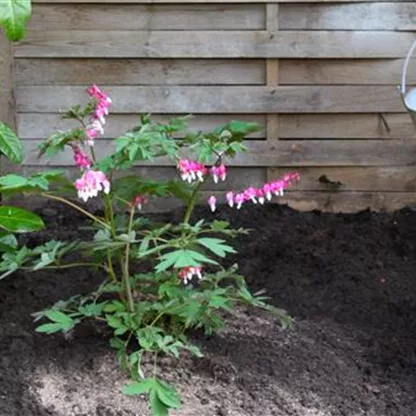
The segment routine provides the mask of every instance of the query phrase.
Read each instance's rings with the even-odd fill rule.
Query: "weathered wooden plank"
[[[371,86],[356,87],[352,86],[297,86],[269,87],[265,86],[229,87],[124,87],[110,86],[105,89],[112,96],[114,104],[112,108],[112,113],[133,113],[141,109],[154,113],[262,113],[315,113],[319,112],[338,113],[399,112],[403,112],[403,106],[400,96],[395,88],[383,86],[379,87]],[[17,107],[19,112],[56,112],[64,110],[74,104],[85,101],[86,97],[84,87],[17,87]]]
[[[346,4],[282,4],[279,19],[280,30],[384,30],[416,30],[416,2],[362,3]]]
[[[405,56],[415,37],[412,33],[369,31],[281,31],[272,35],[266,31],[111,31],[95,30],[85,31],[47,30],[33,30],[28,32],[27,38],[15,46],[15,57],[37,57],[114,58],[118,57],[177,58],[333,58],[401,58]]]
[[[317,210],[331,212],[353,213],[370,208],[375,211],[394,211],[407,206],[416,206],[416,193],[406,192],[342,192],[336,193],[314,192],[288,192],[282,197],[275,201],[282,204],[287,204],[293,208],[302,211],[308,211]]]
[[[320,85],[333,84],[366,85],[398,85],[400,82],[404,60],[400,59],[388,60],[359,59],[349,60],[322,60],[313,59],[309,60],[280,60],[280,85],[322,84]],[[416,58],[410,64],[410,69],[408,73],[408,85],[416,84]]]
[[[327,167],[300,167],[292,169],[300,173],[301,179],[296,188],[297,190],[316,191],[322,191],[326,192],[331,191],[337,192],[352,191],[362,191],[381,192],[385,191],[396,192],[416,192],[416,169],[413,167],[391,167],[387,166],[379,167]],[[271,168],[267,171],[269,180],[276,178],[284,174],[289,168]]]
[[[154,5],[126,4],[122,6],[116,2],[112,4],[39,4],[34,6],[32,17],[27,28],[31,30],[83,30],[94,30],[98,27],[102,29],[111,30],[163,30],[258,30],[265,29],[265,13],[264,6],[253,4],[237,4],[233,5],[221,4],[204,4],[200,5],[190,4],[182,4],[168,5],[164,4]]]
[[[206,59],[202,60],[174,59],[15,59],[16,73],[16,84],[21,85],[89,85],[93,83],[101,85],[260,85],[265,83],[265,66],[263,60],[230,60]]]
[[[263,141],[247,141],[248,152],[239,155],[231,161],[226,162],[233,166],[282,167],[309,166],[416,166],[416,142],[407,140],[397,141],[347,141],[343,140],[335,141],[284,141],[280,140],[275,142]],[[26,140],[24,144],[26,149],[25,165],[72,166],[73,162],[70,152],[65,152],[53,160],[38,160],[37,155],[38,140]],[[98,157],[103,157],[109,154],[111,147],[109,142],[104,139],[97,142],[96,151]],[[151,163],[152,166],[169,166],[173,163],[165,158],[159,158]]]
[[[289,114],[280,116],[280,137],[284,139],[389,139],[416,139],[416,131],[409,115],[407,114],[384,114],[384,118],[390,129],[390,133],[383,124],[382,118],[377,114]]]
[[[72,3],[102,3],[106,4],[115,2],[115,0],[33,0],[34,3],[40,3],[38,4],[47,3],[51,4],[68,3],[69,1]],[[117,3],[124,4],[161,4],[178,3],[179,0],[117,0]],[[222,0],[221,3],[295,3],[299,3],[299,0]],[[203,4],[218,3],[220,0],[180,0],[180,3],[198,3]],[[302,0],[302,3],[342,3],[346,0]],[[411,2],[415,0],[366,0],[369,2],[386,2],[384,1],[393,2]],[[351,2],[361,2],[364,0],[348,0]]]
[[[65,131],[76,126],[76,121],[64,119],[58,114],[28,113],[18,114],[18,131],[21,138],[26,139],[33,139],[46,138],[52,133],[59,130]],[[266,115],[260,115],[235,114],[231,115],[208,115],[200,115],[191,119],[189,123],[189,129],[192,131],[208,131],[216,127],[228,123],[231,119],[251,122],[255,122],[264,126],[266,123]],[[111,114],[106,124],[103,138],[114,138],[119,136],[129,129],[133,128],[139,124],[139,114],[128,114],[124,115],[116,114]],[[153,115],[152,120],[159,122],[164,122],[169,119],[170,115]],[[254,139],[265,139],[265,131],[261,131],[248,136]]]

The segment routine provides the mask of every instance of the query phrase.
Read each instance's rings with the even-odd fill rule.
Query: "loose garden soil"
[[[296,320],[292,330],[282,330],[276,318],[261,312],[241,309],[227,319],[228,327],[225,332],[207,339],[195,337],[205,355],[204,360],[185,357],[179,362],[164,358],[161,364],[167,380],[175,382],[183,397],[183,407],[175,416],[416,416],[416,212],[406,209],[391,214],[366,211],[353,215],[324,214],[319,212],[299,213],[285,206],[269,205],[264,207],[248,206],[240,211],[221,206],[215,217],[230,220],[233,225],[251,228],[253,233],[238,240],[240,268],[253,291],[265,288],[272,304],[286,309]],[[99,273],[86,270],[43,272],[35,274],[19,273],[0,282],[0,416],[148,416],[145,398],[124,397],[119,391],[126,379],[119,369],[112,350],[108,348],[108,335],[95,325],[83,325],[67,337],[60,335],[48,336],[35,333],[31,314],[61,299],[87,291],[100,281]],[[48,205],[40,211],[48,224],[48,231],[26,238],[29,245],[51,238],[74,239],[79,235],[80,218],[74,212]],[[179,219],[180,211],[169,214],[172,220]],[[201,209],[199,214],[209,215]]]

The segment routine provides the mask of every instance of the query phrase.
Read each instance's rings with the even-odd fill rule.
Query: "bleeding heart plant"
[[[46,198],[62,202],[81,212],[91,221],[92,241],[52,241],[32,249],[25,247],[3,258],[0,269],[8,273],[11,266],[31,270],[82,267],[92,267],[104,271],[102,284],[89,296],[75,296],[35,315],[36,320],[47,319],[36,331],[47,333],[68,332],[83,320],[90,319],[106,323],[114,332],[110,345],[116,350],[119,363],[132,380],[124,389],[124,393],[130,395],[148,394],[153,415],[167,415],[170,409],[180,407],[180,398],[175,389],[164,381],[158,373],[158,357],[164,354],[177,357],[183,350],[200,357],[203,353],[187,339],[190,330],[202,328],[208,335],[224,327],[224,312],[230,312],[238,303],[262,308],[275,313],[285,326],[291,321],[284,311],[267,305],[263,293],[251,294],[236,266],[224,267],[220,262],[235,251],[228,240],[247,232],[242,229],[231,229],[228,222],[208,219],[191,220],[194,208],[199,199],[202,184],[210,179],[215,183],[227,180],[226,162],[245,149],[243,137],[261,128],[256,124],[234,121],[210,132],[186,133],[187,117],[170,120],[168,124],[154,124],[148,116],[141,116],[141,124],[114,140],[115,150],[110,156],[96,157],[95,144],[101,134],[111,105],[109,97],[97,87],[88,88],[91,99],[88,105],[71,108],[65,116],[78,122],[79,126],[69,131],[55,133],[40,146],[40,154],[51,156],[65,149],[73,152],[75,165],[80,169],[80,177],[69,187],[86,204],[94,197],[102,201],[103,215],[98,214],[64,196],[60,188],[49,188],[61,174],[44,173],[26,178],[11,175],[0,180],[2,192],[36,192]],[[249,202],[262,204],[283,193],[284,189],[299,178],[297,174],[290,174],[259,188],[252,187],[239,191],[224,192],[224,201],[236,209]],[[141,214],[141,210],[149,200],[168,196],[180,198],[186,206],[183,222],[158,224]],[[180,178],[162,182],[139,176],[133,170],[134,164],[153,160],[159,157],[168,158],[178,168]],[[142,364],[145,355],[152,355],[153,369],[147,373]],[[217,198],[212,195],[208,201],[213,212],[216,208]],[[75,263],[67,260],[69,254],[79,260]]]

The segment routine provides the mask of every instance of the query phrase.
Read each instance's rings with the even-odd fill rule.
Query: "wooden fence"
[[[298,170],[302,176],[301,183],[281,200],[301,209],[318,209],[341,211],[355,211],[369,206],[375,209],[393,209],[416,202],[416,131],[404,109],[397,89],[404,57],[415,38],[416,26],[416,1],[302,1],[286,0],[270,2],[259,0],[198,1],[144,0],[36,0],[25,41],[10,47],[3,41],[0,63],[0,79],[3,90],[1,115],[16,126],[27,150],[25,170],[39,169],[41,163],[33,152],[40,140],[55,129],[63,129],[69,124],[60,119],[59,112],[83,99],[83,91],[88,84],[97,83],[112,95],[114,103],[104,139],[100,140],[99,152],[107,152],[110,139],[136,124],[138,112],[152,112],[158,117],[188,113],[196,114],[193,127],[203,130],[231,119],[253,120],[264,124],[265,130],[249,139],[250,153],[235,160],[227,186],[237,189],[249,184],[257,185],[288,170]],[[174,168],[155,163],[155,167],[137,168],[163,177],[171,175]],[[70,167],[73,158],[69,155],[50,161],[49,165]],[[416,62],[410,67],[409,84],[416,84]],[[226,188],[215,187],[216,192]]]

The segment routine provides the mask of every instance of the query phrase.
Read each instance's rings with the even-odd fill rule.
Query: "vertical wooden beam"
[[[9,125],[12,129],[16,131],[16,118],[14,92],[14,70],[12,48],[10,43],[0,31],[0,121],[1,121]],[[0,173],[4,173],[6,171],[10,172],[12,169],[11,163],[4,158],[1,158],[0,163]]]
[[[266,6],[266,27],[270,37],[275,36],[279,29],[279,5],[276,3],[268,3]],[[279,85],[279,59],[266,59],[266,85],[270,87],[275,87]],[[266,136],[268,141],[275,141],[279,139],[279,118],[278,114],[268,114],[267,117]],[[273,178],[270,177],[272,172],[269,168],[266,175],[268,180]]]
[[[15,111],[13,87],[14,82],[13,81],[14,77],[12,52],[11,45],[1,32],[0,34],[0,120],[8,124],[11,128],[15,129],[16,125],[15,116]]]

